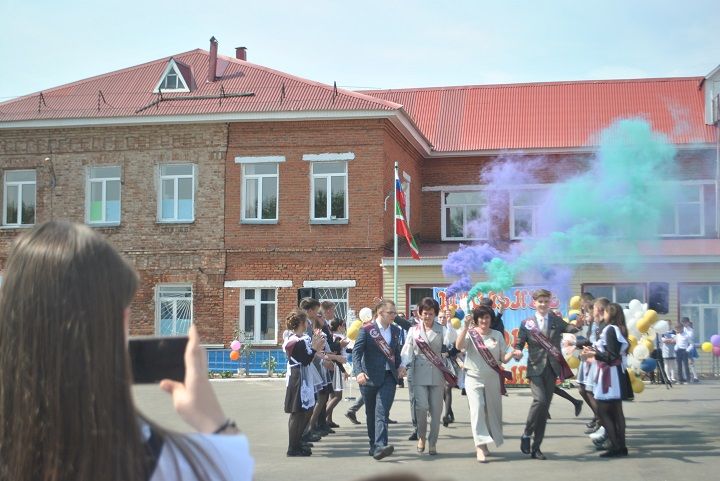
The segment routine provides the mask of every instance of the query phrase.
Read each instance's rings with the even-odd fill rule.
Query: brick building
[[[678,145],[685,184],[697,193],[697,201],[683,212],[697,213],[699,229],[684,232],[682,224],[646,253],[653,269],[620,279],[612,269],[585,259],[577,269],[572,288],[602,292],[621,302],[628,292],[647,300],[660,268],[671,280],[666,291],[671,316],[683,310],[701,321],[703,330],[719,329],[720,297],[718,221],[717,118],[711,115],[720,79],[718,69],[706,77],[353,92],[299,78],[248,62],[245,49],[237,49],[235,58],[218,55],[214,38],[208,52],[199,49],[0,103],[0,170],[3,180],[0,268],[13,238],[26,227],[55,217],[85,222],[102,232],[135,263],[143,282],[133,306],[132,333],[182,333],[194,321],[208,345],[226,345],[240,329],[257,345],[277,346],[286,312],[295,305],[300,291],[336,301],[342,314],[369,304],[376,295],[392,296],[393,165],[397,160],[409,205],[409,221],[420,242],[421,261],[401,256],[399,308],[406,311],[431,288],[449,284],[440,271],[442,262],[462,242],[471,241],[464,229],[468,207],[481,202],[483,186],[478,183],[480,169],[503,155],[521,159],[541,155],[553,162],[540,179],[549,185],[585,168],[584,160],[596,147],[591,135],[619,117],[642,115]],[[490,241],[503,248],[518,240],[511,222],[498,228]],[[682,112],[683,132],[677,132],[677,111]],[[508,192],[507,210],[531,206],[514,206]]]

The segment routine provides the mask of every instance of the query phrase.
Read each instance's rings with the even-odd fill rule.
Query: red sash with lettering
[[[508,379],[512,379],[512,373],[503,369],[502,367],[493,356],[488,348],[485,344],[480,334],[472,327],[468,332],[472,342],[476,349],[489,367],[496,371],[500,377],[501,394],[506,395],[505,380]]]
[[[560,366],[561,373],[558,376],[561,381],[567,379],[574,377],[573,373],[567,362],[562,354],[552,343],[548,337],[539,330],[537,325],[533,319],[530,319],[525,322],[525,327],[530,333],[534,341],[538,343],[551,356],[557,361]],[[549,318],[547,322],[551,322]]]
[[[377,325],[373,322],[363,327],[367,333],[375,342],[378,347],[384,355],[388,360],[393,369],[395,369],[395,359],[394,352],[385,340],[377,327]]]
[[[418,336],[415,340],[417,345],[422,353],[434,366],[440,370],[447,383],[452,387],[457,386],[457,378],[444,363],[440,357],[432,350],[426,341],[422,336]],[[421,325],[416,328],[421,329]]]

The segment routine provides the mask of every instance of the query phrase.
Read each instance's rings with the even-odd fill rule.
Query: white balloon
[[[653,325],[653,329],[654,329],[656,333],[661,335],[666,333],[670,329],[669,322],[666,320],[659,320]]]
[[[629,309],[623,309],[624,317],[625,315],[626,320],[631,318],[631,313]]]
[[[641,361],[638,359],[632,354],[628,354],[627,357],[627,362],[628,366],[634,369],[640,369]]]
[[[366,322],[372,319],[372,311],[369,307],[365,307],[361,309],[360,308],[359,314],[358,316],[361,321]]]
[[[634,314],[634,313],[641,312],[642,310],[642,303],[638,300],[636,299],[632,299],[628,305],[628,307],[629,311]]]
[[[634,349],[632,355],[637,359],[641,361],[649,356],[649,350],[644,344],[638,343]]]

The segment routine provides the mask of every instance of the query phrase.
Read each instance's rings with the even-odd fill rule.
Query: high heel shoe
[[[481,448],[477,448],[476,457],[477,461],[480,463],[487,463],[486,456],[483,449]]]
[[[448,416],[444,416],[442,419],[442,423],[444,427],[448,427],[450,423],[449,417]]]
[[[417,452],[419,453],[423,453],[425,449],[425,441],[423,440],[419,440],[417,444]]]
[[[428,450],[428,454],[431,455],[437,455],[437,451],[436,446],[430,446]]]

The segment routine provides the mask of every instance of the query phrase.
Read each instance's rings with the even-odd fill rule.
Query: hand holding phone
[[[184,356],[188,340],[188,336],[175,336],[173,337],[144,337],[130,338],[128,342],[128,350],[131,363],[133,382],[137,384],[159,383],[162,379],[169,379],[181,382],[185,379],[185,367]]]
[[[208,378],[207,357],[205,349],[200,346],[196,327],[191,325],[186,349],[184,354],[185,372],[184,383],[169,379],[165,379],[160,382],[160,388],[172,395],[174,407],[178,413],[187,423],[198,431],[204,433],[212,433],[227,420]]]

